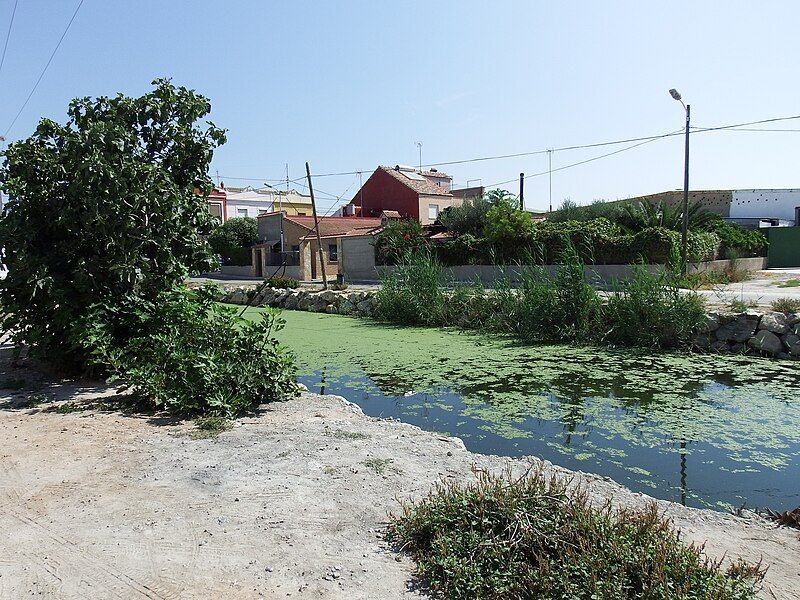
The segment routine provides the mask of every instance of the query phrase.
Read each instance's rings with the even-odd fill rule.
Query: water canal
[[[565,467],[608,476],[634,490],[691,505],[723,510],[742,505],[788,509],[800,505],[800,364],[752,358],[678,354],[568,346],[525,346],[506,338],[446,330],[387,326],[353,318],[295,311],[283,311],[287,326],[277,337],[296,354],[302,381],[313,391],[340,395],[358,404],[368,415],[397,418],[428,430],[459,436],[472,452],[513,456],[535,455]]]

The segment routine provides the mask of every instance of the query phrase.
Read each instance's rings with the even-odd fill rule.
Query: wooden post
[[[309,164],[310,163],[306,162],[307,179],[311,200],[314,219],[320,266],[322,272],[323,284],[324,289],[328,290],[327,276],[325,267],[323,251],[321,243],[319,228],[319,224],[316,207]]]

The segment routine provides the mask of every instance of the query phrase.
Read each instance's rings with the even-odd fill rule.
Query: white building
[[[249,217],[256,218],[260,212],[270,212],[273,210],[274,196],[274,189],[268,186],[261,188],[255,189],[251,187],[240,188],[234,187],[223,187],[225,193],[227,218],[244,217]]]
[[[750,189],[746,190],[732,190],[729,218],[736,221],[763,220],[777,220],[783,222],[791,222],[800,225],[800,189]]]

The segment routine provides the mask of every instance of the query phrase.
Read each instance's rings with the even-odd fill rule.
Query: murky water
[[[562,346],[525,346],[505,338],[443,330],[386,326],[352,318],[285,310],[286,327],[277,337],[295,352],[302,375],[300,379],[313,390],[341,395],[359,404],[368,415],[399,418],[428,430],[460,436],[471,451],[512,456],[535,455],[566,467],[606,475],[635,490],[692,505],[725,509],[743,504],[788,509],[800,505],[800,365],[739,357],[698,356]]]

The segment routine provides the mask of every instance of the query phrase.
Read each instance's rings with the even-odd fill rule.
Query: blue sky
[[[213,122],[228,129],[228,143],[218,151],[212,168],[231,186],[284,177],[285,162],[292,178],[302,176],[306,159],[315,173],[362,170],[368,174],[377,164],[418,163],[417,141],[423,141],[423,163],[434,163],[665,133],[683,127],[683,108],[667,94],[675,86],[692,106],[693,125],[711,126],[800,114],[797,27],[800,3],[711,1],[549,2],[518,1],[469,2],[335,2],[86,0],[39,87],[8,136],[15,139],[29,135],[41,115],[63,120],[68,100],[77,96],[145,92],[153,78],[165,75],[210,97]],[[720,132],[693,135],[691,188],[800,187],[800,133]],[[567,197],[579,203],[655,192],[682,187],[683,139],[674,136],[552,175],[554,205]],[[78,0],[20,0],[0,81],[0,129],[5,130],[33,85],[76,6]],[[547,170],[547,155],[445,166],[459,185],[476,178],[486,185]],[[326,207],[336,195],[351,196],[357,187],[357,175],[317,179]],[[526,205],[533,210],[548,207],[547,176],[526,180]],[[553,153],[554,168],[612,151],[619,147]],[[4,39],[15,0],[0,0],[0,39]],[[772,126],[800,129],[800,119]]]

